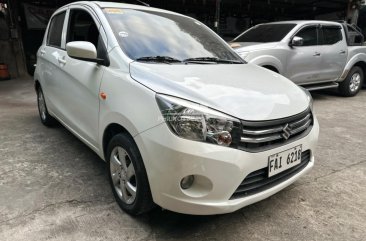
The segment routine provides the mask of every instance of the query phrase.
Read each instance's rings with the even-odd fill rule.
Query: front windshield
[[[250,29],[244,33],[232,41],[234,42],[252,42],[261,43],[278,42],[282,40],[296,25],[297,24],[264,24],[262,25],[258,25]]]
[[[123,51],[133,60],[149,57],[162,56],[169,57],[181,61],[194,58],[215,58],[224,60],[237,61],[242,63],[241,59],[235,54],[231,48],[226,45],[224,41],[211,31],[203,24],[190,18],[173,14],[162,12],[137,10],[131,9],[103,9],[106,16]]]

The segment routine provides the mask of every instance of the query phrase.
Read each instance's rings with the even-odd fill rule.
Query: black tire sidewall
[[[49,127],[54,125],[55,124],[55,120],[48,112],[47,105],[45,101],[45,97],[41,87],[38,87],[37,90],[37,104],[39,115],[41,121],[44,125]],[[39,102],[39,97],[40,93],[42,94],[44,102],[45,108],[45,119],[42,118],[41,109],[40,111]]]
[[[106,156],[108,178],[112,189],[113,194],[119,206],[126,212],[132,215],[137,215],[145,212],[150,210],[153,206],[151,194],[148,180],[146,172],[141,155],[136,145],[130,136],[126,134],[116,134],[111,140],[108,145]],[[110,160],[113,149],[118,146],[119,146],[126,150],[131,159],[131,161],[134,166],[136,178],[137,187],[136,194],[136,198],[132,204],[127,204],[122,201],[119,197],[114,187],[111,175],[110,166]]]

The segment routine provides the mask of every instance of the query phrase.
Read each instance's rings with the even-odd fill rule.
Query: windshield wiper
[[[180,63],[183,61],[167,56],[148,56],[146,57],[141,57],[137,59],[136,60],[136,61],[147,62],[151,62],[166,63],[170,64],[171,63]]]
[[[222,63],[239,64],[243,64],[243,62],[241,61],[232,60],[222,59],[214,57],[198,57],[196,58],[189,58],[182,61],[185,62],[207,62]]]

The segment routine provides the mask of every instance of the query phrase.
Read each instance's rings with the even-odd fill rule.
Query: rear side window
[[[341,41],[342,41],[343,37],[342,36],[341,28],[337,27],[329,27],[325,26],[321,29],[323,29],[323,45],[332,45],[337,43]]]
[[[61,46],[61,42],[63,26],[66,12],[62,12],[62,13],[56,15],[52,18],[49,29],[48,34],[47,41],[47,45],[60,48]]]
[[[296,35],[298,37],[304,38],[303,39],[303,45],[301,46],[313,46],[318,44],[318,40],[317,27],[315,26],[309,26],[311,27],[306,27],[299,31]]]

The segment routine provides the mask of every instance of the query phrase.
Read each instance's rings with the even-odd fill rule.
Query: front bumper
[[[137,135],[135,139],[143,158],[147,173],[154,202],[163,208],[180,213],[199,215],[205,215],[229,213],[266,198],[274,194],[293,183],[301,176],[308,172],[314,166],[314,151],[318,140],[319,125],[317,120],[314,116],[314,123],[311,132],[303,138],[283,146],[273,149],[257,153],[250,153],[235,149],[210,144],[191,141],[180,138],[172,134],[165,123]],[[241,198],[230,200],[232,195],[247,175],[254,171],[268,166],[268,156],[283,151],[301,144],[303,151],[310,150],[311,155],[309,164],[300,172],[273,187],[252,195]],[[196,182],[190,189],[182,190],[180,186],[181,179],[188,175],[196,175]]]

